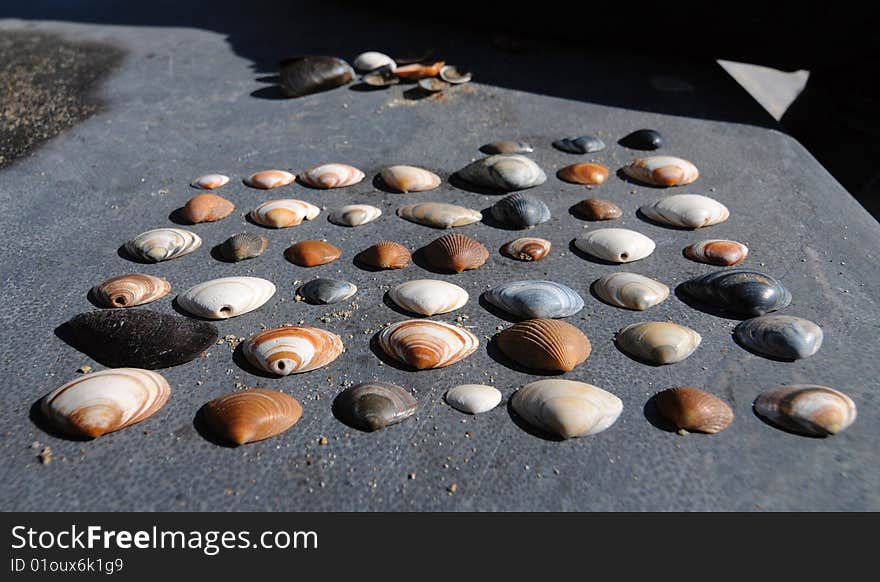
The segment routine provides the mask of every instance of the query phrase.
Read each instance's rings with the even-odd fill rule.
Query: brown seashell
[[[818,385],[785,385],[769,389],[761,393],[753,404],[754,412],[773,426],[801,435],[815,437],[825,437],[836,434],[846,429],[856,420],[857,412],[855,403],[844,393],[829,387]]]
[[[589,198],[579,202],[572,208],[576,214],[588,220],[595,221],[613,220],[622,217],[622,212],[621,208],[612,202],[604,199],[596,198]]]
[[[280,199],[263,202],[250,212],[249,216],[255,223],[272,228],[285,228],[299,225],[305,220],[312,220],[318,216],[320,209],[316,206],[308,202],[292,199]]]
[[[373,267],[384,269],[398,269],[406,267],[409,263],[411,259],[411,253],[406,247],[396,242],[390,241],[382,241],[371,246],[360,253],[357,257],[360,262]]]
[[[359,183],[365,176],[361,170],[350,165],[338,163],[330,163],[313,167],[299,175],[300,179],[306,184],[317,188],[328,189],[345,187]]]
[[[160,299],[169,293],[171,286],[167,280],[154,276],[142,274],[126,274],[109,279],[99,284],[92,289],[93,297],[105,307],[120,308],[141,305]]]
[[[418,370],[432,369],[446,367],[464,359],[473,353],[479,345],[479,339],[467,329],[439,321],[420,319],[413,319],[399,322],[388,326],[378,334],[378,344],[387,355]]]
[[[294,182],[297,175],[281,170],[265,170],[253,174],[244,180],[245,184],[251,187],[261,189],[271,189],[285,186]]]
[[[509,242],[501,247],[501,252],[511,258],[522,261],[537,261],[543,259],[551,250],[551,242],[542,238],[524,237]]]
[[[208,190],[212,190],[220,188],[229,182],[229,177],[221,174],[206,174],[198,178],[191,184],[193,187]]]
[[[302,408],[299,402],[293,397],[278,391],[260,388],[254,388],[223,395],[205,404],[203,408],[203,417],[207,425],[216,435],[224,440],[238,445],[263,440],[280,434],[292,427],[302,416]]]
[[[305,240],[293,244],[285,250],[284,255],[286,259],[295,264],[304,267],[311,267],[325,264],[333,261],[339,258],[342,254],[342,250],[332,244],[318,240]]]
[[[230,201],[216,194],[200,194],[193,197],[187,202],[182,211],[182,216],[188,221],[193,224],[205,222],[211,222],[220,220],[226,217],[234,211],[235,205]]]
[[[738,264],[745,260],[748,254],[748,248],[743,244],[735,241],[727,240],[713,239],[694,243],[685,248],[683,252],[684,256],[694,261],[712,265],[723,266],[730,266]]]
[[[733,421],[734,415],[729,405],[714,395],[696,388],[683,386],[665,390],[656,394],[655,401],[657,409],[661,416],[680,429],[692,432],[715,434],[725,429]]]
[[[239,261],[259,256],[265,251],[268,242],[266,238],[260,235],[249,233],[239,233],[229,238],[220,245],[218,250],[222,256],[228,260],[235,261]]]
[[[552,319],[531,319],[516,324],[497,335],[497,346],[511,360],[528,368],[549,371],[570,371],[587,359],[591,352],[591,344],[586,335],[573,325],[563,321]]]
[[[334,333],[318,328],[306,326],[282,326],[264,330],[255,334],[245,341],[242,347],[242,351],[246,359],[253,365],[267,372],[281,376],[311,371],[330,364],[343,352],[344,346],[340,337]]]
[[[422,250],[427,261],[434,267],[458,273],[467,270],[475,269],[483,265],[488,258],[490,252],[482,243],[468,236],[456,233],[451,233],[440,237],[424,247]]]
[[[445,65],[445,61],[438,61],[430,65],[425,65],[417,63],[397,67],[393,72],[397,77],[409,80],[417,80],[429,77],[436,77],[440,72],[441,68]]]
[[[597,185],[601,184],[607,179],[609,172],[608,167],[599,164],[584,162],[570,165],[563,168],[557,172],[557,176],[562,180],[571,183],[586,185]]]

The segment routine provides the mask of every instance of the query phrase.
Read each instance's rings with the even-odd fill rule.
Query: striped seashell
[[[225,259],[233,261],[239,261],[259,256],[265,251],[268,242],[266,237],[260,235],[248,233],[239,233],[229,238],[219,246],[219,252]]]
[[[501,253],[513,259],[527,262],[532,261],[538,261],[546,257],[549,253],[552,247],[551,242],[545,239],[530,237],[525,237],[512,240],[501,247]]]
[[[293,183],[296,179],[296,175],[283,170],[265,170],[253,174],[244,180],[245,184],[251,187],[259,189],[272,189],[285,186]]]
[[[669,297],[670,291],[669,287],[653,279],[638,274],[626,272],[615,272],[597,279],[593,284],[593,290],[600,299],[613,306],[642,311],[647,309],[664,301]]]
[[[687,327],[670,322],[642,322],[625,326],[619,331],[615,340],[618,346],[623,352],[637,360],[656,365],[670,364],[680,362],[692,354],[701,343],[701,336],[695,331]]]
[[[388,383],[375,381],[360,384],[346,388],[335,399],[332,407],[334,415],[345,424],[362,431],[372,432],[401,422],[412,416],[417,408],[417,402],[406,390],[399,386]]]
[[[344,350],[342,339],[338,335],[320,328],[305,326],[282,326],[258,332],[245,341],[242,348],[244,357],[254,366],[269,373],[283,376],[308,372],[326,366],[339,357]]]
[[[661,416],[680,430],[713,434],[720,432],[729,426],[733,420],[734,414],[729,405],[725,402],[712,394],[692,387],[683,386],[662,391],[655,395],[656,407]]]
[[[427,191],[437,188],[441,183],[440,177],[434,173],[419,167],[404,165],[395,165],[384,168],[381,172],[380,175],[383,182],[387,187],[398,192],[406,193]]]
[[[766,357],[788,360],[792,361],[809,357],[817,352],[821,347],[824,335],[822,329],[812,321],[798,317],[782,315],[765,315],[746,320],[737,325],[734,331],[734,338],[740,345],[753,352]]]
[[[724,222],[730,216],[727,207],[713,199],[704,196],[692,194],[681,194],[664,198],[640,208],[641,213],[653,220],[660,223],[683,228],[699,228]]]
[[[181,308],[194,315],[208,319],[218,320],[238,316],[257,309],[266,303],[275,293],[276,289],[274,284],[265,279],[250,277],[227,277],[207,281],[199,284],[177,296],[177,303]]]
[[[399,207],[397,211],[398,216],[415,223],[438,228],[448,228],[468,225],[482,220],[482,214],[478,211],[456,205],[432,202],[426,202]]]
[[[664,187],[687,185],[695,181],[699,176],[698,169],[690,162],[681,158],[670,156],[650,156],[637,159],[622,168],[623,173],[634,180],[650,185]]]
[[[464,359],[473,353],[479,345],[479,339],[468,330],[439,321],[420,319],[412,319],[392,324],[380,332],[377,343],[387,355],[418,370],[446,367]]]
[[[616,263],[627,263],[642,259],[652,254],[655,248],[655,242],[647,236],[633,230],[618,228],[606,228],[589,232],[575,240],[575,246],[581,251],[603,260]]]
[[[571,183],[585,185],[600,185],[607,179],[609,172],[608,167],[595,163],[584,162],[570,165],[563,168],[557,172],[557,176],[562,180]]]
[[[554,319],[531,319],[516,324],[497,335],[497,346],[509,359],[530,369],[554,372],[558,371],[567,372],[584,362],[591,353],[591,344],[586,335],[574,326],[566,322]]]
[[[735,241],[718,239],[712,239],[696,242],[686,247],[683,252],[684,256],[694,261],[707,264],[719,266],[731,266],[743,262],[748,255],[749,250],[747,246],[741,243]]]
[[[857,417],[856,404],[844,393],[828,387],[817,385],[786,385],[769,389],[761,393],[754,403],[754,412],[772,425],[797,434],[814,437],[824,437],[836,434],[851,426]]]
[[[396,242],[390,241],[382,241],[371,246],[358,254],[357,259],[361,262],[369,266],[382,269],[398,269],[406,267],[409,263],[411,259],[411,253],[406,247]]]
[[[792,298],[790,293],[782,283],[770,275],[761,272],[745,269],[735,269],[733,270],[721,270],[694,278],[681,284],[679,288],[683,293],[700,305],[737,316],[754,317],[781,309],[789,305]]]
[[[579,202],[572,207],[572,210],[579,216],[587,220],[594,221],[614,220],[621,217],[623,213],[621,208],[614,203],[608,200],[597,198],[589,198]]]
[[[315,166],[298,175],[305,184],[318,188],[325,189],[339,188],[353,185],[362,181],[365,175],[361,170],[349,165],[338,163],[332,163]]]
[[[182,211],[183,218],[193,224],[205,222],[212,222],[220,220],[228,216],[234,211],[235,205],[230,201],[220,196],[213,194],[200,194],[193,197],[187,202]]]
[[[479,384],[462,384],[454,387],[446,392],[444,397],[446,402],[455,409],[468,414],[478,414],[486,412],[496,407],[502,401],[502,395],[499,390],[491,386]]]
[[[260,388],[252,388],[223,395],[205,404],[202,411],[205,422],[215,435],[224,441],[239,445],[264,440],[278,435],[289,429],[302,417],[302,407],[296,399],[289,395],[278,391]]]
[[[530,228],[547,221],[551,218],[550,210],[544,202],[531,194],[517,193],[505,197],[493,204],[490,209],[491,216],[499,223],[505,227],[517,229],[523,229]]]
[[[492,190],[509,191],[520,190],[534,187],[543,184],[546,180],[546,174],[534,161],[527,157],[517,154],[495,154],[473,162],[458,172],[458,176],[467,183]]]
[[[118,368],[93,373],[78,378],[59,387],[43,398],[41,408],[44,415],[56,429],[69,436],[76,438],[95,438],[140,422],[153,415],[165,405],[172,391],[168,383],[159,373],[137,368]]]
[[[390,57],[380,52],[372,51],[367,51],[357,56],[352,63],[355,69],[360,72],[369,72],[384,66],[388,66],[393,71],[397,66],[394,60]]]
[[[140,274],[128,274],[110,278],[92,288],[92,296],[105,307],[117,308],[130,307],[146,304],[164,297],[170,292],[171,286],[167,280],[150,275]]]
[[[468,292],[456,285],[445,281],[429,279],[420,279],[405,282],[395,287],[388,292],[390,297],[399,307],[414,313],[430,316],[450,312],[460,308],[466,304],[469,298]]]
[[[335,246],[324,241],[316,240],[307,240],[294,243],[285,250],[284,255],[287,260],[301,267],[313,267],[329,263],[339,258],[342,254],[342,250]]]
[[[193,187],[208,190],[212,190],[220,188],[229,182],[229,177],[221,174],[206,174],[198,178],[191,184]]]
[[[422,249],[426,260],[433,266],[438,269],[459,273],[466,270],[476,269],[483,265],[488,258],[490,252],[482,243],[470,237],[456,233],[450,233],[432,241]]]
[[[127,242],[125,246],[126,251],[136,258],[154,263],[172,259],[188,254],[198,249],[202,243],[201,238],[194,233],[182,229],[172,228],[159,228],[142,233]]]
[[[258,224],[273,228],[284,228],[299,225],[305,220],[311,220],[317,217],[320,212],[318,207],[308,202],[292,199],[280,199],[265,202],[256,207],[249,215],[252,220]]]
[[[584,302],[580,295],[568,286],[551,281],[541,280],[527,280],[523,281],[508,282],[494,287],[484,293],[486,301],[502,310],[518,317],[529,319],[552,319],[568,317],[577,313],[584,307]]]
[[[517,415],[533,427],[545,433],[564,439],[594,435],[607,429],[614,423],[622,412],[623,404],[618,397],[593,385],[575,381],[560,379],[548,379],[533,382],[522,387],[511,398],[511,407]]]
[[[347,205],[335,210],[328,216],[328,220],[333,223],[342,226],[356,227],[376,220],[383,212],[378,208],[374,206],[362,204],[355,204],[353,205]]]
[[[445,63],[444,61],[438,61],[428,65],[415,63],[397,67],[394,72],[399,78],[411,80],[417,80],[437,76]]]
[[[533,146],[526,142],[509,140],[501,140],[486,144],[480,147],[480,151],[489,155],[500,154],[517,154],[530,153],[534,151]]]
[[[334,304],[345,300],[353,296],[358,290],[356,285],[347,281],[325,278],[318,278],[308,282],[299,288],[298,293],[301,296],[308,302],[314,304]]]

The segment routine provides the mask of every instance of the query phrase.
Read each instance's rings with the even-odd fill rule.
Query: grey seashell
[[[446,402],[455,409],[468,414],[477,414],[489,411],[494,408],[501,402],[502,396],[501,392],[495,388],[491,386],[480,384],[462,384],[454,387],[446,392],[445,397]]]
[[[480,151],[487,154],[513,154],[530,153],[534,151],[534,149],[532,145],[526,142],[509,140],[501,140],[490,143],[481,146]]]
[[[604,276],[596,280],[593,285],[593,290],[600,299],[613,306],[642,311],[662,302],[670,295],[670,288],[655,280],[638,274],[626,272],[616,272]]]
[[[618,228],[596,229],[574,240],[574,244],[580,250],[600,259],[617,263],[627,263],[642,259],[652,254],[655,248],[655,242],[647,236],[633,230]]]
[[[328,220],[333,223],[342,226],[359,226],[373,221],[382,215],[382,210],[374,206],[362,204],[353,204],[344,206],[335,210],[328,215]]]
[[[448,228],[467,225],[478,222],[482,219],[482,214],[478,211],[460,206],[445,203],[429,202],[401,206],[397,211],[398,216],[415,223],[438,228]]]
[[[159,228],[142,233],[130,240],[125,245],[126,251],[136,258],[150,262],[159,262],[179,257],[190,253],[198,249],[202,243],[201,238],[194,233],[186,230],[174,228]]]
[[[371,432],[402,422],[414,414],[417,408],[417,402],[406,390],[399,386],[383,382],[367,382],[347,388],[336,397],[333,404],[333,413],[340,420],[346,424],[360,430]]]
[[[536,225],[550,220],[551,214],[549,209],[543,201],[529,194],[523,193],[517,193],[505,197],[493,204],[490,210],[492,217],[502,225],[510,228],[521,229],[530,228]]]
[[[306,283],[299,288],[298,294],[304,298],[307,302],[315,304],[331,304],[341,302],[353,296],[358,290],[356,285],[347,281],[335,279],[323,278],[318,278]]]
[[[740,322],[734,330],[734,338],[744,347],[763,356],[788,360],[803,359],[816,353],[822,345],[823,333],[820,327],[812,321],[798,317],[782,315],[765,315]]]
[[[553,319],[568,317],[577,313],[584,307],[584,302],[580,295],[568,286],[551,281],[541,280],[527,280],[504,283],[485,292],[484,297],[491,304],[503,310],[516,316],[528,319],[541,318],[549,318]]]
[[[303,56],[284,60],[281,64],[280,76],[282,93],[288,97],[298,97],[332,89],[350,83],[354,77],[354,70],[344,60],[330,56]]]
[[[239,233],[229,238],[220,245],[218,250],[225,259],[233,261],[239,261],[260,256],[265,250],[268,242],[266,238],[260,235],[249,233]]]
[[[596,137],[592,136],[582,136],[575,138],[563,138],[553,142],[553,146],[560,150],[568,153],[579,154],[594,153],[602,150],[606,147],[603,141]]]
[[[375,51],[368,51],[358,55],[352,63],[355,69],[360,72],[368,72],[373,71],[381,67],[388,66],[393,71],[397,66],[394,60],[386,54]]]
[[[449,87],[449,83],[434,77],[427,77],[429,78],[420,79],[417,84],[423,91],[430,93],[437,93],[442,91]]]
[[[445,65],[440,69],[439,76],[445,82],[452,84],[461,84],[469,82],[472,80],[472,73],[459,71],[458,67],[451,65]]]
[[[611,426],[621,414],[623,406],[622,401],[614,395],[595,386],[581,382],[561,379],[548,379],[530,383],[518,390],[511,399],[511,406],[517,415],[533,427],[545,432],[564,439],[593,435],[603,431]]]
[[[781,282],[769,275],[757,271],[742,269],[716,271],[682,283],[680,288],[684,294],[701,304],[732,315],[748,317],[756,317],[786,307],[791,301],[791,295]]]
[[[663,198],[640,208],[641,213],[653,220],[660,223],[683,228],[699,228],[724,222],[729,216],[729,211],[727,207],[714,199],[704,196],[693,194],[680,194]]]
[[[518,154],[495,154],[473,162],[458,172],[458,176],[463,180],[475,186],[496,190],[505,191],[522,190],[543,184],[546,180],[546,174],[533,160]]]
[[[615,341],[621,350],[635,359],[656,365],[677,363],[691,355],[701,343],[701,336],[695,331],[687,327],[670,322],[642,322],[625,326],[619,331]]]
[[[845,430],[855,421],[857,414],[855,403],[844,393],[828,387],[816,385],[788,385],[772,388],[763,392],[754,402],[754,410],[759,416],[775,426],[794,433],[814,437],[825,437]]]

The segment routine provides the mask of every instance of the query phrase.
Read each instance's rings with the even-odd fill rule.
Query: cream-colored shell
[[[470,414],[477,414],[489,411],[494,408],[501,402],[502,396],[501,392],[497,389],[491,386],[480,384],[465,384],[452,387],[445,395],[445,399],[448,404],[459,411]]]
[[[275,293],[276,289],[273,283],[264,279],[252,277],[226,277],[207,281],[199,284],[177,296],[178,305],[183,309],[192,314],[203,318],[219,320],[237,316],[257,309],[266,303]]]
[[[229,177],[222,174],[206,174],[198,178],[191,184],[193,187],[208,190],[218,189],[229,182]]]
[[[372,71],[380,67],[387,66],[393,71],[397,66],[395,61],[390,57],[383,53],[375,51],[367,51],[357,56],[352,63],[356,70],[363,73]]]
[[[687,327],[670,322],[641,322],[624,327],[618,333],[616,340],[618,346],[626,353],[638,360],[654,364],[670,364],[679,362],[685,359],[693,353],[701,343],[701,337],[699,333]]]
[[[371,222],[382,215],[382,210],[374,206],[362,204],[353,204],[344,206],[333,211],[328,218],[332,223],[343,226],[359,226]]]
[[[726,206],[715,200],[705,196],[693,194],[680,194],[667,197],[641,207],[640,211],[649,218],[661,223],[684,228],[698,228],[724,222],[729,216],[729,211]]]
[[[453,311],[465,305],[469,297],[468,293],[462,288],[446,281],[429,279],[421,279],[404,282],[389,291],[389,296],[397,305],[411,312],[429,316]]]
[[[396,191],[405,193],[427,191],[438,187],[441,183],[440,177],[429,171],[419,167],[404,165],[395,165],[384,168],[381,172],[381,177],[386,186]]]
[[[651,156],[640,158],[623,167],[623,172],[628,176],[636,180],[655,186],[678,186],[690,184],[699,177],[699,172],[695,165],[684,159],[671,156]]]
[[[606,228],[589,232],[575,240],[575,246],[582,251],[600,259],[617,263],[627,263],[642,259],[650,255],[655,250],[655,242],[647,236],[633,230],[618,228]]]
[[[515,412],[531,426],[565,439],[596,434],[610,427],[621,414],[623,406],[622,401],[614,395],[593,385],[581,382],[559,379],[549,379],[533,382],[524,386],[513,395],[511,405]]]
[[[336,163],[329,163],[316,166],[307,170],[299,175],[300,179],[305,183],[314,187],[319,188],[327,189],[344,187],[356,184],[362,181],[365,175],[360,169],[346,164]]]
[[[320,212],[318,207],[308,202],[292,199],[279,199],[265,202],[256,207],[250,214],[252,220],[261,225],[273,228],[284,228],[298,225],[305,220],[311,220],[317,217]]]
[[[179,257],[190,253],[201,247],[202,239],[194,233],[186,230],[174,228],[160,228],[144,232],[127,242],[125,248],[131,254],[140,259],[151,262],[159,262]]]
[[[378,343],[387,355],[418,370],[440,368],[459,362],[473,353],[479,345],[479,338],[467,329],[438,321],[419,319],[398,322],[387,327],[379,334]]]
[[[432,202],[426,202],[400,207],[397,211],[398,216],[415,223],[438,228],[448,228],[468,225],[482,220],[482,215],[479,211],[451,204]]]
[[[280,170],[265,170],[253,174],[244,180],[245,184],[254,188],[263,189],[272,189],[285,186],[294,182],[296,178],[296,175],[286,171]]]
[[[607,303],[619,307],[636,310],[645,310],[664,301],[670,294],[669,287],[658,281],[638,274],[627,272],[616,272],[601,277],[594,282],[593,289],[597,296]]]

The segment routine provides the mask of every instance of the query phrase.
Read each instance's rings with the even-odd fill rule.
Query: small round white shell
[[[447,391],[445,398],[446,402],[455,409],[468,414],[477,414],[486,412],[494,408],[501,402],[502,396],[501,392],[495,388],[491,386],[480,384],[463,384],[455,387]]]

